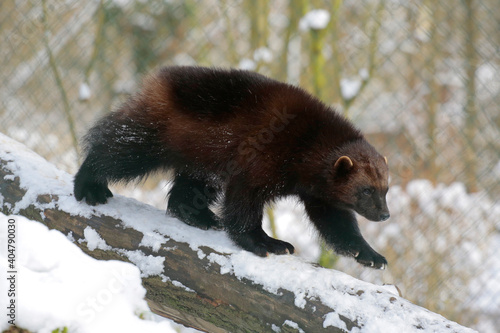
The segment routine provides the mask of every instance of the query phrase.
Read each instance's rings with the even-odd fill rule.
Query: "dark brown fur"
[[[187,223],[204,228],[222,225],[238,245],[259,255],[293,252],[293,247],[288,243],[270,238],[262,231],[261,224],[264,205],[277,198],[290,195],[298,196],[304,203],[308,214],[322,236],[338,253],[353,256],[361,263],[369,266],[384,267],[386,260],[373,250],[361,236],[353,210],[376,222],[389,217],[385,200],[388,174],[386,162],[364,138],[360,131],[336,112],[300,88],[269,79],[254,72],[195,67],[166,67],[145,79],[142,90],[117,110],[104,117],[90,130],[85,139],[87,156],[75,178],[75,195],[78,200],[84,199],[90,204],[104,203],[112,195],[106,185],[110,182],[128,181],[142,177],[159,169],[174,169],[176,174],[170,195],[168,211]],[[221,217],[215,216],[209,208],[219,197],[222,202]]]

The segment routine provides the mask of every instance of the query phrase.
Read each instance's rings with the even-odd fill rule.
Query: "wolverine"
[[[263,212],[266,204],[287,196],[295,196],[304,204],[307,215],[325,242],[341,255],[350,256],[364,266],[384,269],[388,262],[370,246],[360,233],[355,213],[373,221],[384,221],[390,217],[386,201],[388,186],[388,170],[387,159],[376,151],[366,140],[360,130],[336,111],[299,87],[277,81],[256,73],[244,70],[197,67],[172,66],[163,68],[145,78],[141,89],[119,108],[105,116],[92,127],[84,138],[85,159],[74,179],[74,194],[76,199],[91,205],[106,203],[112,195],[107,184],[141,179],[156,171],[174,171],[173,183],[169,193],[167,212],[190,225],[205,229],[222,227],[236,245],[259,256],[293,253],[295,248],[289,243],[269,237],[262,229]],[[211,210],[217,202],[221,206],[217,215]]]

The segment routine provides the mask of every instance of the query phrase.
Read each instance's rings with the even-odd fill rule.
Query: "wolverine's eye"
[[[367,196],[371,196],[373,192],[373,189],[371,188],[366,188],[362,190],[363,195]]]

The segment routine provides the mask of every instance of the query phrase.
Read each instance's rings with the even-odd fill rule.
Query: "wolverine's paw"
[[[252,252],[262,257],[266,257],[270,254],[276,254],[280,255],[285,254],[294,254],[294,247],[290,243],[269,237],[267,239],[258,243]]]
[[[388,264],[386,258],[374,251],[373,249],[369,248],[365,248],[358,253],[353,255],[355,258],[357,262],[363,265],[371,268],[382,269],[382,270],[386,268]]]
[[[335,244],[334,248],[336,253],[342,255],[347,256],[354,257],[358,263],[371,268],[385,269],[387,265],[387,260],[383,256],[379,254],[374,250],[363,240],[360,241],[352,240],[349,242],[340,243]]]
[[[243,233],[236,235],[232,235],[233,240],[240,246],[244,249],[262,257],[267,257],[270,253],[277,254],[294,254],[294,247],[290,243],[272,238],[267,235],[262,229],[249,232]]]
[[[74,190],[75,198],[79,201],[85,199],[86,203],[90,205],[103,204],[107,202],[107,198],[114,196],[106,185],[94,182],[79,183],[75,181],[75,185]]]
[[[191,226],[199,228],[203,230],[214,229],[220,229],[222,228],[218,220],[218,218],[211,210],[207,208],[199,209],[195,209],[194,207],[181,203],[180,204],[175,202],[171,199],[168,204],[167,213],[168,214],[178,219]]]

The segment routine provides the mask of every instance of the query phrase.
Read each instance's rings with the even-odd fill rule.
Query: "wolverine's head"
[[[353,210],[368,219],[374,221],[386,221],[390,216],[386,201],[386,196],[388,189],[388,168],[387,159],[381,155],[370,145],[364,140],[360,140],[342,147],[337,153],[332,166],[333,186],[333,191],[332,195],[340,204],[340,205]]]

